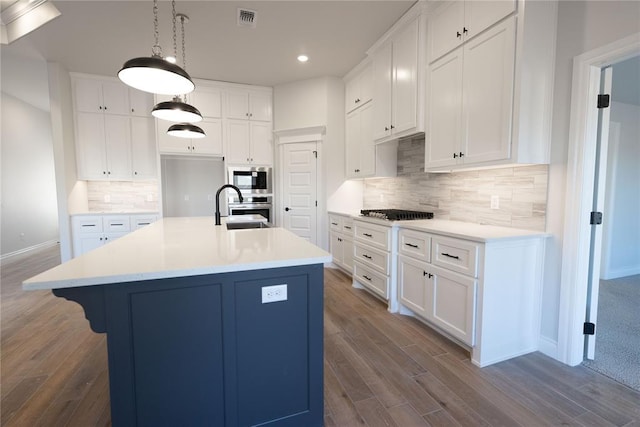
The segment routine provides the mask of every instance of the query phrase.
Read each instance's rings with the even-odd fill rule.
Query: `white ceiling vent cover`
[[[241,8],[237,8],[237,25],[241,27],[245,27],[256,28],[257,12],[252,10]]]

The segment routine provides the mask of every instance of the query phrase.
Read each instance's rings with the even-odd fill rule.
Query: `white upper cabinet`
[[[272,94],[264,91],[236,89],[230,89],[226,91],[226,100],[227,102],[226,117],[232,119],[238,119],[262,121],[272,121]]]
[[[439,167],[453,165],[486,162],[508,158],[510,149],[515,45],[515,18],[511,18],[470,41],[432,64],[428,76],[430,91],[428,98],[428,109],[429,113],[427,130],[426,163],[429,167]]]
[[[197,139],[183,138],[168,135],[166,132],[172,123],[165,121],[156,119],[158,131],[158,146],[161,154],[178,154],[208,156],[220,157],[224,156],[223,145],[222,119],[205,119],[195,124],[205,132],[206,137]]]
[[[516,164],[549,163],[554,74],[555,41],[557,10],[557,1],[522,1],[517,14],[509,16],[516,9],[512,1],[480,2],[446,2],[429,19],[431,55],[427,73],[427,99],[425,147],[425,171],[443,171]],[[458,15],[461,4],[464,11],[463,37],[458,47],[450,48],[453,44],[441,37],[439,29]]]
[[[359,109],[348,114],[346,118],[346,177],[351,178],[366,177],[375,175],[375,147],[372,135],[372,104],[370,103]]]
[[[413,134],[424,130],[423,96],[419,96],[422,88],[422,64],[424,56],[424,27],[422,16],[417,16],[405,23],[400,24],[383,44],[374,48],[372,53],[373,67],[373,92],[374,104],[373,123],[374,127],[373,136],[375,141],[382,142]]]
[[[258,165],[269,165],[273,163],[273,143],[271,123],[263,122],[248,122],[245,120],[239,120],[227,119],[226,150],[227,163],[239,165],[245,164]]]
[[[154,106],[154,99],[152,94],[131,88],[129,88],[129,104],[130,106],[129,111],[132,116],[143,117],[151,118],[151,112]]]
[[[76,78],[74,81],[74,95],[76,111],[82,112],[103,113],[129,115],[130,110],[129,105],[129,91],[127,86],[115,81],[107,81],[94,78]]]
[[[133,180],[157,179],[157,153],[154,120],[150,117],[131,117],[131,144]]]
[[[345,108],[347,113],[352,111],[357,108],[362,106],[371,101],[373,94],[373,72],[372,67],[369,63],[356,75],[350,78],[348,78],[345,84]]]
[[[222,94],[220,89],[199,85],[192,94],[188,95],[188,99],[189,103],[198,109],[204,118],[213,118],[217,119],[222,118]]]
[[[430,61],[434,61],[443,55],[479,34],[486,29],[512,13],[516,10],[516,0],[480,1],[465,1],[455,0],[446,2],[432,13],[429,22],[429,31],[428,42],[430,53]]]

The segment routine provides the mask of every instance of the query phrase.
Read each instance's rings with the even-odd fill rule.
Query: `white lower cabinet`
[[[330,228],[330,249],[333,259],[333,263],[345,271],[351,274],[353,271],[353,227],[351,217],[335,214],[329,214]]]
[[[132,215],[124,214],[111,215],[113,214],[97,215],[89,214],[87,215],[76,215],[72,217],[72,227],[73,247],[74,257],[79,256],[125,235],[157,220],[158,214],[136,214]]]
[[[481,242],[439,235],[433,231],[425,232],[401,228],[398,232],[397,259],[397,295],[400,313],[414,315],[447,336],[470,348],[472,362],[481,367],[538,350],[540,319],[540,296],[545,235],[532,233],[491,238]]]

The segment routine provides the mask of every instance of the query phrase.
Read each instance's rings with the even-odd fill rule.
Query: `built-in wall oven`
[[[243,202],[240,202],[237,195],[228,197],[228,203],[229,215],[236,215],[259,214],[266,218],[269,224],[273,224],[272,200],[272,196],[248,195],[243,197]]]
[[[272,194],[272,168],[266,167],[230,167],[228,170],[228,182],[239,188],[243,194]]]

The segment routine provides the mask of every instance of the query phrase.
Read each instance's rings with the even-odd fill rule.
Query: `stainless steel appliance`
[[[241,190],[243,194],[272,194],[272,168],[266,167],[230,167],[228,170],[228,183],[237,187]]]
[[[243,201],[241,202],[238,196],[233,196],[229,197],[228,201],[229,215],[235,215],[258,214],[266,218],[268,223],[271,225],[273,221],[272,200],[272,196],[250,195],[243,197]]]
[[[400,220],[431,219],[432,219],[434,215],[432,212],[425,212],[408,210],[396,209],[371,209],[369,210],[361,210],[361,214],[364,216],[377,218],[385,220],[395,221]]]

